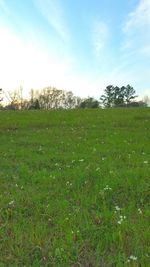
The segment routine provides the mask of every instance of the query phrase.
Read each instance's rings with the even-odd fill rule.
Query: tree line
[[[120,87],[111,85],[109,85],[104,89],[104,93],[101,96],[99,100],[92,97],[82,98],[74,95],[72,91],[67,91],[58,89],[54,87],[46,87],[41,90],[37,90],[31,89],[30,92],[30,98],[27,100],[22,97],[23,88],[21,87],[14,91],[5,93],[5,96],[7,99],[8,104],[2,105],[3,100],[2,96],[4,90],[0,89],[0,103],[1,109],[8,109],[12,110],[27,109],[29,110],[34,109],[42,109],[46,110],[55,109],[63,109],[86,108],[101,108],[124,107],[146,107],[150,101],[148,97],[141,101],[135,101],[134,99],[137,97],[135,89],[129,85]]]

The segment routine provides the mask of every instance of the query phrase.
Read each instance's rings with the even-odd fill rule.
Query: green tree
[[[122,86],[121,88],[117,86],[115,87],[114,88],[114,97],[113,104],[116,108],[116,106],[120,106],[124,104],[124,100],[125,86]]]
[[[105,107],[112,107],[114,103],[114,87],[113,85],[109,85],[105,88],[104,93],[100,98],[100,100]]]
[[[79,107],[82,108],[98,108],[99,106],[99,101],[98,101],[91,97],[90,97],[86,99],[81,102]]]
[[[104,93],[100,98],[101,101],[105,108],[106,107],[114,107],[127,105],[128,106],[132,101],[135,97],[138,97],[135,95],[135,91],[133,87],[129,85],[120,87],[116,86],[114,87],[113,85],[108,85],[104,91]]]
[[[128,104],[132,101],[131,100],[137,97],[137,95],[135,95],[136,92],[133,87],[128,84],[125,88],[124,93],[124,100],[126,104]]]

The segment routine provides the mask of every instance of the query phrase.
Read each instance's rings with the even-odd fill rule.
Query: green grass
[[[150,109],[138,109],[85,110],[61,111],[44,111],[0,112],[0,212],[1,216],[0,223],[0,267],[18,266],[79,267],[108,267],[137,266],[146,267],[150,266],[150,130]]]

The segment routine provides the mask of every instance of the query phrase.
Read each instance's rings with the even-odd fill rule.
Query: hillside
[[[150,260],[150,227],[149,223],[150,211],[149,207],[150,201],[150,109],[138,109],[109,109],[57,111],[10,111],[0,112],[0,198],[1,217],[0,222],[1,249],[0,266],[58,266],[109,267],[116,266],[149,266]]]

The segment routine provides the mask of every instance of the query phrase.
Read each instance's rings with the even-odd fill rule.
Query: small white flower
[[[85,160],[83,159],[78,160],[81,162],[82,162]]]
[[[116,211],[120,211],[122,209],[118,206],[115,206]]]
[[[69,186],[71,187],[72,185],[72,182],[71,184],[68,180],[66,183],[66,186],[70,187]]]
[[[139,214],[142,214],[142,211],[139,207],[138,210]]]
[[[9,202],[9,204],[10,206],[14,205],[14,200],[13,200]]]
[[[112,190],[112,188],[107,185],[106,186],[104,189],[105,191],[108,190]]]
[[[148,161],[145,161],[142,163],[147,164],[148,164]]]
[[[42,147],[40,146],[38,150],[38,151],[42,151]]]
[[[131,260],[136,261],[137,259],[138,258],[133,255],[132,255],[128,258]]]
[[[119,219],[117,223],[120,224],[126,219],[126,216],[121,215],[120,214]],[[118,206],[114,207],[116,208],[115,213],[118,213],[116,212],[121,210],[120,209]]]

